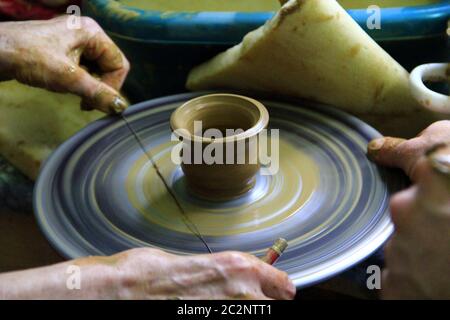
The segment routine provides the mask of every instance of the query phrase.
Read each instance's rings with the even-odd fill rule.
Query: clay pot
[[[258,156],[258,135],[267,127],[269,120],[269,113],[262,103],[250,98],[231,94],[212,94],[193,99],[180,106],[171,116],[171,127],[177,137],[183,141],[183,148],[180,154],[182,161],[181,165],[184,173],[189,191],[199,197],[215,201],[234,199],[246,193],[254,186],[256,175],[260,167]]]

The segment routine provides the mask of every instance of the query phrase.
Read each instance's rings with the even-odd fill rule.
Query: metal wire
[[[188,229],[193,234],[202,242],[209,253],[213,253],[211,249],[204,238],[199,231],[195,224],[191,221],[172,190],[167,182],[164,178],[154,160],[150,152],[146,150],[137,133],[133,128],[126,118],[122,113],[121,117],[132,134],[143,152],[151,163],[161,181],[162,181],[167,191],[173,199],[181,214],[183,222]]]

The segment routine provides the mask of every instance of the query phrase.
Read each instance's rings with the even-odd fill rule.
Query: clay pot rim
[[[263,129],[267,128],[269,121],[269,113],[265,106],[260,102],[254,99],[245,96],[225,93],[218,93],[212,94],[205,95],[189,100],[176,109],[171,115],[170,122],[171,129],[177,136],[181,137],[185,140],[207,144],[212,143],[224,143],[241,141],[250,138],[259,134]],[[239,134],[215,139],[203,137],[191,134],[187,135],[183,133],[188,130],[175,131],[179,129],[184,129],[179,119],[178,119],[182,111],[186,108],[191,107],[193,103],[208,98],[212,98],[215,97],[231,97],[249,102],[255,107],[256,107],[259,113],[259,117],[256,123],[251,127]]]

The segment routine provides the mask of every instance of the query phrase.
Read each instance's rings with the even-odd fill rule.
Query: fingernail
[[[375,151],[380,150],[383,146],[385,142],[385,138],[380,138],[373,140],[369,143],[368,148],[373,151]]]
[[[128,103],[125,100],[125,99],[119,96],[116,96],[113,100],[112,104],[110,106],[110,112],[116,114],[121,113],[128,107]]]
[[[368,154],[369,158],[374,159],[375,159],[378,153],[382,148],[385,142],[385,138],[377,138],[379,139],[372,140],[368,145]]]

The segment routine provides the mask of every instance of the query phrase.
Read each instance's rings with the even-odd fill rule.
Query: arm
[[[116,298],[114,284],[115,273],[114,268],[106,263],[108,258],[103,259],[94,257],[85,259],[66,262],[50,266],[22,271],[0,274],[0,299],[101,299]],[[81,280],[81,290],[69,289],[74,287],[70,277],[74,274],[70,266],[76,266],[80,268]],[[69,288],[67,285],[69,281]]]
[[[169,299],[173,298],[186,299],[291,299],[295,296],[295,288],[286,273],[280,271],[252,256],[247,254],[235,252],[190,256],[177,256],[154,249],[143,248],[126,251],[110,257],[88,257],[42,268],[10,273],[0,275],[0,299]],[[80,290],[69,290],[66,283],[75,284],[68,271],[70,266],[80,267]]]

